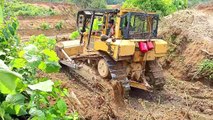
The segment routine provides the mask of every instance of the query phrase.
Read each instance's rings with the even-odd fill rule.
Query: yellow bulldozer
[[[118,81],[123,87],[127,91],[131,89],[131,87],[136,88],[147,90],[153,89],[162,89],[165,84],[165,80],[163,74],[162,68],[157,61],[157,59],[166,55],[167,51],[167,42],[161,39],[157,38],[158,23],[159,19],[159,15],[152,13],[147,13],[142,11],[125,9],[106,9],[104,10],[82,10],[78,12],[77,17],[77,27],[80,34],[79,40],[75,40],[63,41],[59,42],[56,47],[56,51],[60,59],[61,64],[68,67],[71,72],[73,76],[84,79],[83,81],[86,82],[87,81],[96,79],[96,81],[97,83],[100,78],[109,81]],[[95,78],[98,77],[99,79]]]

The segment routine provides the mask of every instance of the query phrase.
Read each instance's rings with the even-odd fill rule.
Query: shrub
[[[212,83],[213,81],[213,60],[207,59],[206,59],[202,61],[199,66],[198,75],[203,78],[210,80],[211,80]]]
[[[45,30],[49,30],[51,27],[52,26],[48,23],[45,22],[40,25],[40,29]]]
[[[167,15],[172,13],[179,9],[182,9],[187,7],[187,2],[188,4],[187,0],[126,0],[123,5],[122,7],[125,8],[132,8],[136,9],[134,8],[140,9],[144,11],[151,12],[157,12],[159,14],[163,15]]]
[[[78,31],[75,31],[70,34],[70,39],[73,40],[79,37],[80,35]]]
[[[63,27],[63,21],[60,21],[56,23],[55,27],[57,30],[61,30]]]

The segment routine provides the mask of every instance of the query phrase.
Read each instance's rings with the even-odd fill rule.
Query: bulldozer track
[[[165,84],[165,79],[163,74],[163,70],[161,66],[160,66],[156,60],[155,61],[151,61],[147,62],[148,71],[147,74],[151,80],[149,81],[150,83],[154,88],[155,89],[161,90]]]
[[[122,62],[118,62],[114,61],[111,57],[104,53],[100,53],[100,55],[90,55],[73,58],[74,61],[82,66],[84,66],[83,67],[79,69],[75,69],[71,68],[68,61],[64,60],[61,61],[61,65],[62,63],[64,68],[65,66],[65,72],[72,80],[73,78],[75,79],[81,84],[89,90],[98,94],[100,94],[104,92],[106,93],[110,90],[106,88],[105,87],[106,84],[102,84],[102,81],[107,81],[111,86],[113,89],[117,89],[115,94],[123,94],[119,96],[126,96],[129,92],[130,88],[129,81],[127,77],[126,70],[126,66],[124,66]],[[93,65],[87,65],[89,60],[97,61],[102,58],[104,58],[109,67],[110,74],[110,78],[109,79],[105,79],[101,77],[98,73],[96,67],[95,69]],[[117,82],[122,85],[121,86],[117,87],[114,86],[110,83],[112,82]],[[122,86],[122,88],[118,88],[121,87]]]
[[[117,62],[113,60],[110,56],[103,52],[100,52],[102,56],[105,60],[109,67],[109,69],[111,76],[111,80],[116,80],[122,83],[122,84],[126,93],[127,92],[131,89],[130,88],[129,81],[127,77],[127,73],[126,72],[127,66],[123,65],[123,63],[121,62]]]
[[[95,93],[100,95],[100,89],[97,88],[97,85],[95,88],[95,84],[94,82],[90,82],[92,81],[87,79],[86,78],[78,73],[78,70],[75,70],[65,65],[63,65],[64,71],[62,72],[66,72],[65,73],[70,79],[74,79],[72,78],[76,79],[76,81],[82,85],[90,91],[92,92],[96,92]]]

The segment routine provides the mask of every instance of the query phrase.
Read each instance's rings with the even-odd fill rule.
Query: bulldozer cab
[[[157,29],[159,16],[155,14],[151,14],[135,12],[129,12],[121,16],[120,25],[120,29],[122,38],[127,39],[147,39],[156,38],[157,36]]]
[[[93,42],[94,37],[100,40],[101,35],[105,35],[106,38],[108,38],[106,36],[110,37],[112,36],[109,36],[111,28],[110,27],[112,26],[109,26],[109,22],[113,20],[114,22],[114,33],[113,38],[118,39],[122,39],[126,40],[131,39],[153,39],[157,37],[157,33],[158,25],[159,15],[151,13],[146,13],[141,11],[129,10],[108,9],[104,10],[82,10],[78,12],[77,17],[77,27],[79,32],[81,36],[80,41],[80,43],[86,42],[87,46],[87,48],[91,47],[90,43]]]

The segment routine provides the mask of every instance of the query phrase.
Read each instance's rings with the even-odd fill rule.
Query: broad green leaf
[[[26,110],[26,107],[23,105],[15,105],[14,109],[17,116],[23,116],[27,114],[28,114]]]
[[[61,115],[65,115],[67,110],[67,106],[65,101],[61,99],[59,101],[58,100],[56,104],[57,106],[57,107],[59,110],[61,114]]]
[[[19,114],[20,110],[21,110],[21,106],[19,105],[15,105],[14,110],[15,108],[15,113],[16,115]]]
[[[12,23],[13,29],[15,29],[16,30],[18,26],[18,22],[17,21]]]
[[[8,28],[12,36],[13,35],[14,36],[15,35],[15,31],[13,27],[12,27],[9,23]]]
[[[25,51],[23,51],[23,50],[19,52],[18,55],[20,58],[24,57]]]
[[[12,95],[11,94],[7,95],[7,96],[5,100],[6,102],[10,103],[19,104],[23,105],[25,100],[25,97],[21,94],[16,94]]]
[[[4,120],[5,111],[1,106],[0,108],[0,116],[2,120]]]
[[[0,24],[3,24],[3,6],[0,5]]]
[[[46,92],[51,92],[52,91],[52,87],[54,84],[51,80],[47,80],[47,81],[37,83],[37,84],[32,85],[28,85],[28,87],[32,90],[38,90]]]
[[[16,104],[18,103],[13,103],[5,101],[3,102],[1,107],[4,108],[6,114],[7,113],[12,115],[23,116],[21,115],[26,115],[27,114],[26,109],[24,105]]]
[[[45,62],[42,61],[39,65],[38,68],[43,71],[45,72],[46,66]]]
[[[4,94],[11,94],[15,93],[15,90],[17,86],[18,82],[20,82],[21,77],[22,78],[20,74],[19,76],[19,74],[9,70],[5,69],[0,69],[0,77],[1,75],[0,80],[0,92]]]
[[[59,71],[61,67],[58,62],[41,62],[38,68],[43,71],[47,73],[58,72]]]
[[[16,58],[18,59],[14,59],[10,64],[12,68],[19,68],[17,69],[22,68],[26,66],[26,60],[21,58]]]
[[[59,59],[55,51],[47,49],[46,49],[42,51],[44,52],[43,53],[49,57],[48,60],[57,62]]]
[[[35,108],[31,108],[29,112],[30,115],[34,117],[33,118],[32,120],[45,120],[45,115],[42,111]]]
[[[38,50],[36,46],[32,44],[29,44],[29,45],[23,48],[26,53],[31,53],[29,54],[33,53],[31,54],[38,52]]]
[[[40,63],[42,59],[41,58],[41,57],[37,55],[33,55],[27,54],[26,56],[26,53],[24,57],[27,61],[29,66],[33,67],[37,67]]]
[[[6,55],[6,53],[2,51],[0,51],[0,57],[2,55]]]
[[[0,69],[4,69],[9,70],[9,68],[1,59],[0,61]]]

